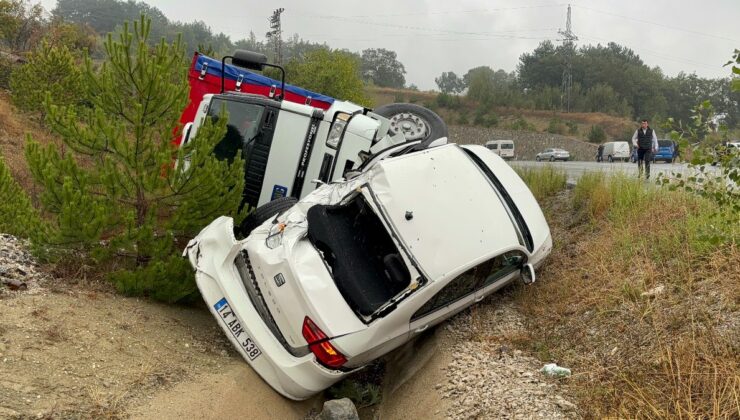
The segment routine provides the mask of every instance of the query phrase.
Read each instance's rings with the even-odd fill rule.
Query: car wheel
[[[254,211],[249,214],[235,230],[235,234],[239,237],[243,238],[249,235],[251,231],[265,222],[270,219],[292,207],[297,201],[297,199],[293,197],[281,197],[256,208]]]
[[[553,156],[550,156],[549,161],[552,162],[555,160]]]
[[[535,160],[538,162],[542,161],[541,160],[540,156],[536,156]]]
[[[607,160],[609,161],[607,162],[613,163],[613,161],[614,161],[612,156],[610,155],[609,155]]]
[[[426,148],[428,144],[437,139],[448,136],[448,128],[444,121],[435,113],[428,109],[418,105],[406,103],[395,103],[382,106],[377,108],[372,112],[387,118],[391,121],[390,130],[395,133],[402,133],[407,141],[414,140],[422,140],[421,148]]]

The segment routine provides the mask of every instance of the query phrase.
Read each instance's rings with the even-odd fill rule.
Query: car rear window
[[[513,149],[514,147],[514,145],[510,143],[503,143],[505,144],[501,144],[501,149]]]
[[[659,143],[659,147],[669,147],[673,146],[673,142],[669,140],[659,140],[658,143]]]

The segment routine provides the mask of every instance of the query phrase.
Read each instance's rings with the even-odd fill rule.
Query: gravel
[[[38,270],[38,264],[31,254],[27,250],[28,244],[24,241],[8,234],[0,234],[0,298],[8,294],[15,293],[14,290],[32,294],[39,293],[41,289],[39,285],[41,281],[45,279],[45,275]]]
[[[483,145],[490,140],[514,139],[516,158],[520,160],[534,160],[537,153],[551,147],[562,148],[570,152],[572,160],[585,161],[593,161],[599,145],[589,143],[573,138],[556,134],[528,131],[520,131],[470,126],[454,126],[449,126],[449,136],[451,141],[461,144],[478,144]]]
[[[539,371],[544,363],[523,353],[507,343],[507,338],[525,331],[522,317],[515,308],[510,297],[497,295],[467,313],[459,315],[447,325],[449,351],[454,355],[454,359],[446,368],[447,381],[434,386],[444,399],[449,399],[452,403],[446,414],[447,418],[456,419],[495,418],[507,419],[534,418],[559,418],[576,419],[581,418],[575,405],[563,396],[567,380],[550,379]]]

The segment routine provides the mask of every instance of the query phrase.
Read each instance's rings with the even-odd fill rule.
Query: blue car
[[[678,157],[678,146],[675,141],[669,140],[658,140],[659,150],[653,155],[653,162],[658,161],[664,161],[667,163],[671,163],[675,161]]]

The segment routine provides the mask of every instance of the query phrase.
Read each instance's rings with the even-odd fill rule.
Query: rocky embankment
[[[455,318],[444,327],[450,344],[449,351],[455,356],[445,369],[447,381],[434,385],[443,398],[452,401],[446,413],[446,418],[463,419],[488,418],[511,419],[525,418],[574,419],[580,418],[577,407],[564,396],[567,380],[548,377],[539,370],[544,366],[542,362],[514,348],[509,339],[525,333],[525,325],[521,315],[516,309],[510,296],[498,294],[493,296],[479,306]]]
[[[4,293],[17,290],[26,291],[32,293],[37,290],[39,282],[45,275],[38,270],[38,265],[35,260],[26,249],[25,243],[11,235],[5,234],[0,234],[0,297]]]
[[[589,143],[569,137],[555,134],[527,131],[516,131],[502,129],[452,125],[449,129],[450,141],[462,144],[484,144],[488,141],[508,139],[514,140],[517,159],[522,160],[534,160],[536,154],[547,148],[554,147],[561,148],[569,151],[573,160],[590,161],[594,159],[598,145]]]

